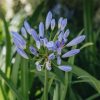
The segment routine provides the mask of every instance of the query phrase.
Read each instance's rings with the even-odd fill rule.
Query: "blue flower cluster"
[[[31,54],[38,58],[35,63],[36,67],[37,70],[40,71],[45,67],[47,70],[51,70],[53,66],[52,65],[52,60],[57,60],[57,64],[59,69],[65,71],[71,71],[72,69],[72,67],[67,65],[62,65],[61,58],[65,58],[73,56],[80,52],[80,49],[74,49],[67,52],[63,54],[62,50],[63,50],[64,47],[71,47],[76,45],[80,43],[85,39],[85,35],[82,35],[78,36],[71,41],[70,42],[66,41],[68,40],[67,37],[68,37],[70,32],[69,29],[66,29],[67,23],[67,19],[62,17],[58,20],[58,25],[56,25],[56,21],[55,20],[52,16],[52,13],[49,11],[46,18],[45,24],[44,26],[43,22],[40,22],[39,27],[39,31],[37,35],[37,31],[30,26],[27,21],[24,21],[24,24],[22,28],[21,29],[22,36],[17,32],[11,32],[13,37],[13,41],[16,47],[17,52],[23,57],[27,59],[29,59],[29,54],[25,51],[27,47],[27,43],[25,39],[27,38],[27,35],[29,35],[33,37],[34,44],[33,45],[31,44],[28,48]],[[55,30],[57,30],[56,33],[55,35]],[[41,51],[45,51],[43,52],[41,54]]]

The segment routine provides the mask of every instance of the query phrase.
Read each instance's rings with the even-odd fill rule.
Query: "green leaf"
[[[11,79],[15,86],[17,86],[18,78],[18,69],[19,71],[21,57],[18,55],[16,55],[15,62],[12,68]]]
[[[9,66],[10,68],[11,60],[11,40],[10,33],[8,27],[9,27],[7,21],[6,21],[4,16],[2,14],[2,18],[4,26],[4,31],[6,35],[6,72],[8,69]]]
[[[20,94],[15,87],[11,80],[7,78],[4,72],[3,73],[1,69],[0,72],[0,76],[4,81],[6,84],[12,91],[16,96],[17,99],[19,100],[23,100],[22,96]]]
[[[100,81],[98,80],[94,77],[84,70],[78,67],[73,65],[72,73],[78,76],[78,78],[80,78],[84,80],[88,80],[86,79],[90,80],[86,82],[89,83],[92,87],[96,88],[94,89],[98,91],[99,94],[100,92]]]
[[[21,61],[21,67],[20,65],[21,69],[21,85],[22,95],[24,99],[24,100],[28,100],[29,98],[29,84],[28,86],[29,82],[29,73],[28,64],[28,60],[27,60],[23,58]]]
[[[54,80],[54,77],[56,76],[54,76],[49,80],[48,85],[48,92],[49,92]]]
[[[59,91],[60,93],[59,88],[59,83],[56,83],[56,86],[54,90],[53,100],[60,100],[59,95],[60,97]]]
[[[92,46],[94,44],[91,42],[87,42],[89,43],[86,43],[81,47],[80,48],[81,51],[84,47],[85,48],[89,46]]]
[[[86,100],[96,100],[96,98],[100,97],[100,94],[98,93],[95,94],[87,98]]]

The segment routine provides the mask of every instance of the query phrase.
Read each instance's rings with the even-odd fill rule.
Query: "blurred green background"
[[[21,83],[19,75],[20,76],[21,72],[18,70],[22,67],[20,62],[22,61],[18,54],[17,56],[12,41],[12,37],[10,33],[11,30],[18,31],[20,31],[21,26],[23,25],[23,21],[26,19],[30,23],[32,27],[36,27],[39,23],[41,21],[45,21],[45,17],[48,11],[52,11],[54,17],[58,20],[60,16],[67,17],[68,21],[68,26],[71,32],[70,38],[72,39],[73,37],[77,36],[80,31],[87,36],[85,41],[87,48],[82,49],[82,51],[79,56],[78,54],[76,57],[74,64],[78,66],[87,73],[92,76],[94,80],[90,80],[89,82],[84,81],[91,77],[86,76],[84,74],[83,77],[87,77],[86,79],[82,81],[78,81],[76,75],[73,75],[71,82],[71,86],[70,86],[66,95],[67,99],[64,100],[100,100],[100,84],[98,84],[100,79],[100,0],[0,0],[0,70],[1,68],[0,74],[1,78],[0,79],[0,100],[13,100],[15,99],[10,95],[15,94],[13,95],[20,94],[16,91],[15,87],[20,91],[19,87]],[[30,77],[25,77],[29,79],[30,83],[29,82],[30,91],[29,96],[30,100],[40,100],[39,97],[41,97],[42,91],[42,85],[43,85],[40,80],[36,75],[32,76],[31,74],[33,73],[29,73]],[[94,82],[92,81],[95,80],[97,81],[94,81],[95,86],[91,85],[90,81]],[[33,65],[33,63],[30,63],[30,69]],[[27,90],[23,87],[24,91],[28,91]],[[27,68],[23,67],[23,68],[27,71]],[[81,76],[81,73],[78,75]],[[12,92],[15,91],[15,93]],[[9,99],[8,98],[9,95]]]

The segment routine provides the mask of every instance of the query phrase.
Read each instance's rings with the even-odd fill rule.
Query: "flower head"
[[[13,41],[17,49],[16,49],[19,54],[23,57],[27,59],[29,59],[29,56],[30,54],[34,56],[31,59],[34,57],[36,57],[35,62],[36,68],[39,72],[40,71],[44,68],[45,68],[50,71],[53,67],[53,61],[57,60],[56,61],[57,68],[58,68],[63,71],[65,71],[67,72],[72,70],[72,67],[68,65],[63,65],[62,62],[62,58],[70,57],[75,55],[79,53],[80,51],[80,49],[73,49],[67,52],[64,52],[63,50],[66,46],[67,48],[73,46],[74,46],[80,43],[85,39],[85,35],[82,35],[78,36],[72,40],[73,41],[68,42],[68,37],[70,34],[70,33],[69,29],[66,29],[67,23],[67,19],[62,17],[58,20],[58,25],[56,25],[56,21],[55,20],[52,16],[52,13],[49,11],[46,18],[45,24],[45,26],[43,22],[40,22],[38,30],[39,30],[39,33],[29,25],[27,21],[24,22],[24,26],[21,29],[22,36],[16,32],[12,32],[13,37]],[[27,35],[29,35],[31,36],[33,40],[33,44],[28,44],[28,46],[27,45]],[[55,33],[55,26],[56,28],[59,27],[55,35]],[[51,33],[49,34],[44,34],[50,32],[50,28],[51,29]],[[28,48],[28,52],[27,53],[27,48]],[[46,67],[43,67],[44,66]]]

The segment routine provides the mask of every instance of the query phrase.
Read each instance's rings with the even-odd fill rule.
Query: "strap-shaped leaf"
[[[4,75],[4,71],[3,73],[1,69],[0,71],[0,76],[4,81],[6,84],[13,92],[16,96],[18,100],[23,100],[22,96],[20,94],[15,87],[11,80],[7,78],[5,74]]]

